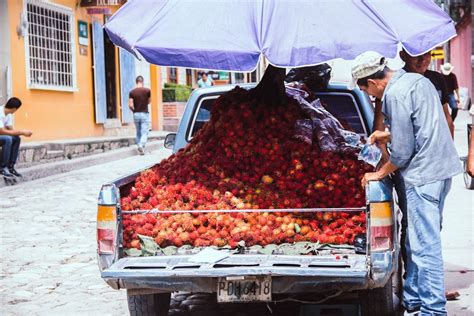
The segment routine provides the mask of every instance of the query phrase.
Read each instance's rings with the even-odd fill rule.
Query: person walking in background
[[[20,136],[30,137],[33,133],[29,130],[15,130],[13,127],[13,114],[20,108],[22,104],[21,100],[15,97],[11,97],[4,106],[0,106],[0,145],[2,148],[2,152],[0,170],[0,174],[5,178],[10,178],[21,177],[22,175],[16,171],[15,166],[18,156],[21,140]]]
[[[450,63],[444,63],[440,68],[441,72],[444,77],[447,86],[448,94],[448,103],[451,110],[451,116],[453,123],[458,113],[458,104],[460,103],[460,99],[458,83],[456,75],[452,72],[454,68]]]
[[[199,79],[197,83],[199,88],[210,87],[214,85],[214,84],[213,80],[210,77],[209,78],[207,73],[202,73],[201,78],[202,79]]]
[[[148,138],[149,128],[150,123],[149,116],[148,105],[150,102],[151,96],[151,92],[149,88],[144,87],[144,78],[140,75],[136,77],[136,87],[130,91],[129,96],[129,108],[133,113],[134,121],[136,128],[136,143],[138,147],[138,151],[140,155],[144,155],[145,153],[144,149]]]

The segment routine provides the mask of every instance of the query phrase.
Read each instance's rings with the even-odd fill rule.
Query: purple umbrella
[[[412,55],[421,55],[456,35],[453,23],[449,16],[430,0],[275,0],[130,0],[104,25],[113,42],[133,53],[137,52],[149,62],[158,65],[240,71],[254,70],[261,55],[265,55],[270,64],[281,67],[292,67],[313,65],[337,58],[352,59],[364,51],[374,50],[388,57],[395,57],[399,42]]]

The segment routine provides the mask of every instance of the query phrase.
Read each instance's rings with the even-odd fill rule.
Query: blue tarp
[[[175,66],[221,70],[250,71],[254,69],[261,55],[265,55],[271,64],[282,67],[293,67],[313,65],[337,58],[353,59],[361,53],[370,50],[376,51],[387,57],[395,57],[399,42],[412,55],[420,55],[445,42],[456,35],[453,20],[431,0],[243,0],[129,0],[105,25],[106,30],[114,43],[137,55],[143,56],[148,62],[164,66]]]

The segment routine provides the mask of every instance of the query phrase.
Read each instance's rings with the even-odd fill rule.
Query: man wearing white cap
[[[451,185],[451,177],[462,172],[461,164],[456,152],[437,92],[431,82],[420,74],[406,73],[403,69],[396,72],[390,70],[384,57],[375,52],[366,52],[355,59],[352,69],[353,85],[358,85],[360,89],[377,98],[382,99],[382,111],[391,132],[375,132],[368,140],[380,144],[390,142],[390,159],[381,166],[378,171],[365,174],[361,184],[366,185],[368,181],[379,180],[399,169],[405,185],[407,201],[408,226],[406,244],[408,258],[406,276],[404,283],[403,304],[408,312],[416,312],[422,315],[446,315],[443,266],[440,231],[444,202]]]
[[[445,80],[447,86],[448,94],[448,103],[451,109],[451,114],[453,123],[458,113],[458,105],[460,101],[458,83],[456,75],[452,72],[454,68],[451,64],[447,62],[440,67],[441,72]]]

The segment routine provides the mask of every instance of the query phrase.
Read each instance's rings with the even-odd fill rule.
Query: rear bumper
[[[246,255],[234,255],[214,264],[198,264],[187,261],[190,256],[168,256],[125,258],[119,260],[101,273],[103,279],[114,288],[141,289],[152,289],[157,292],[185,291],[190,292],[215,292],[217,288],[217,281],[219,277],[245,276],[255,276],[266,275],[272,276],[272,287],[274,293],[286,293],[319,292],[333,289],[346,291],[376,287],[374,282],[370,280],[369,270],[367,266],[367,258],[363,255],[350,255],[345,258],[338,259],[334,256],[288,256]],[[386,271],[387,276],[392,271]]]

